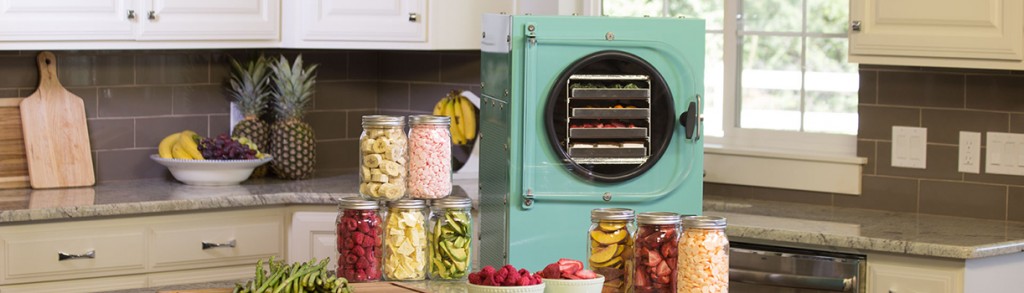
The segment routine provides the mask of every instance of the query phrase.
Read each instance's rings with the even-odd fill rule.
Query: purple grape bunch
[[[216,137],[204,138],[200,140],[199,146],[199,150],[204,158],[208,160],[251,160],[257,158],[258,151],[253,149],[246,145],[232,138],[226,134],[223,133]]]

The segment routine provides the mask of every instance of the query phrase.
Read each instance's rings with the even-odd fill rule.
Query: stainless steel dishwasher
[[[866,288],[864,280],[866,261],[865,256],[861,255],[755,244],[732,242],[730,249],[730,261],[729,280],[730,292],[787,293],[848,292],[865,292]]]

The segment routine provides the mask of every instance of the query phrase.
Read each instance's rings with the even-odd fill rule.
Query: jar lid
[[[362,126],[404,126],[405,122],[404,117],[400,116],[378,115],[363,115],[362,118]]]
[[[339,208],[349,209],[368,210],[373,210],[379,207],[378,203],[375,201],[365,200],[355,197],[348,197],[339,199]]]
[[[446,116],[432,115],[413,115],[409,117],[409,124],[427,124],[450,125],[450,117]]]
[[[726,218],[717,216],[688,216],[682,218],[683,226],[687,228],[726,228]]]
[[[422,200],[412,199],[404,199],[395,201],[389,203],[389,207],[395,208],[412,209],[421,209],[427,207],[426,202]]]
[[[681,220],[678,214],[670,212],[644,212],[637,215],[637,222],[640,224],[653,224],[658,225],[675,224],[679,224]]]
[[[620,208],[598,208],[592,210],[591,215],[591,220],[627,220],[632,221],[634,218],[634,212],[632,209]]]
[[[433,201],[433,207],[442,208],[468,208],[472,206],[472,201],[467,197],[454,197],[450,196],[445,198]]]

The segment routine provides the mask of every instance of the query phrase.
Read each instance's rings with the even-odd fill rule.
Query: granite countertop
[[[704,214],[726,216],[729,222],[728,234],[732,240],[786,243],[828,248],[886,252],[959,259],[970,259],[1024,252],[1024,222],[1002,221],[859,209],[791,203],[738,199],[708,195],[704,202]],[[21,189],[0,191],[0,225],[12,225],[42,222],[179,212],[202,211],[282,205],[335,205],[338,198],[355,195],[357,184],[355,175],[350,173],[324,176],[302,181],[267,179],[252,180],[237,186],[215,187],[188,186],[169,179],[156,179],[107,183],[87,188],[44,190]],[[455,192],[476,199],[476,183],[456,182]]]
[[[727,233],[731,241],[740,241],[785,243],[816,247],[885,252],[957,259],[970,259],[1011,254],[1024,252],[1024,222],[1005,221],[883,211],[767,201],[738,199],[706,195],[703,206],[705,215],[725,216],[728,222]]]

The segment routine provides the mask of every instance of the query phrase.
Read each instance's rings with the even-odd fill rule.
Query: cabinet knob
[[[148,19],[151,20],[155,20],[156,18],[156,12],[154,10],[150,10],[148,13]]]
[[[224,247],[234,248],[236,245],[236,240],[230,240],[229,242],[225,243],[214,243],[203,241],[202,244],[202,249],[204,250],[213,248]]]
[[[132,20],[136,18],[135,11],[133,10],[128,10],[127,19]]]
[[[416,22],[418,20],[418,16],[417,13],[409,13],[408,20],[411,22]]]
[[[860,21],[852,21],[851,24],[851,30],[856,31],[861,31],[862,22]]]
[[[58,261],[61,261],[77,259],[94,259],[95,257],[95,250],[91,250],[83,254],[70,254],[63,252],[58,252]]]

